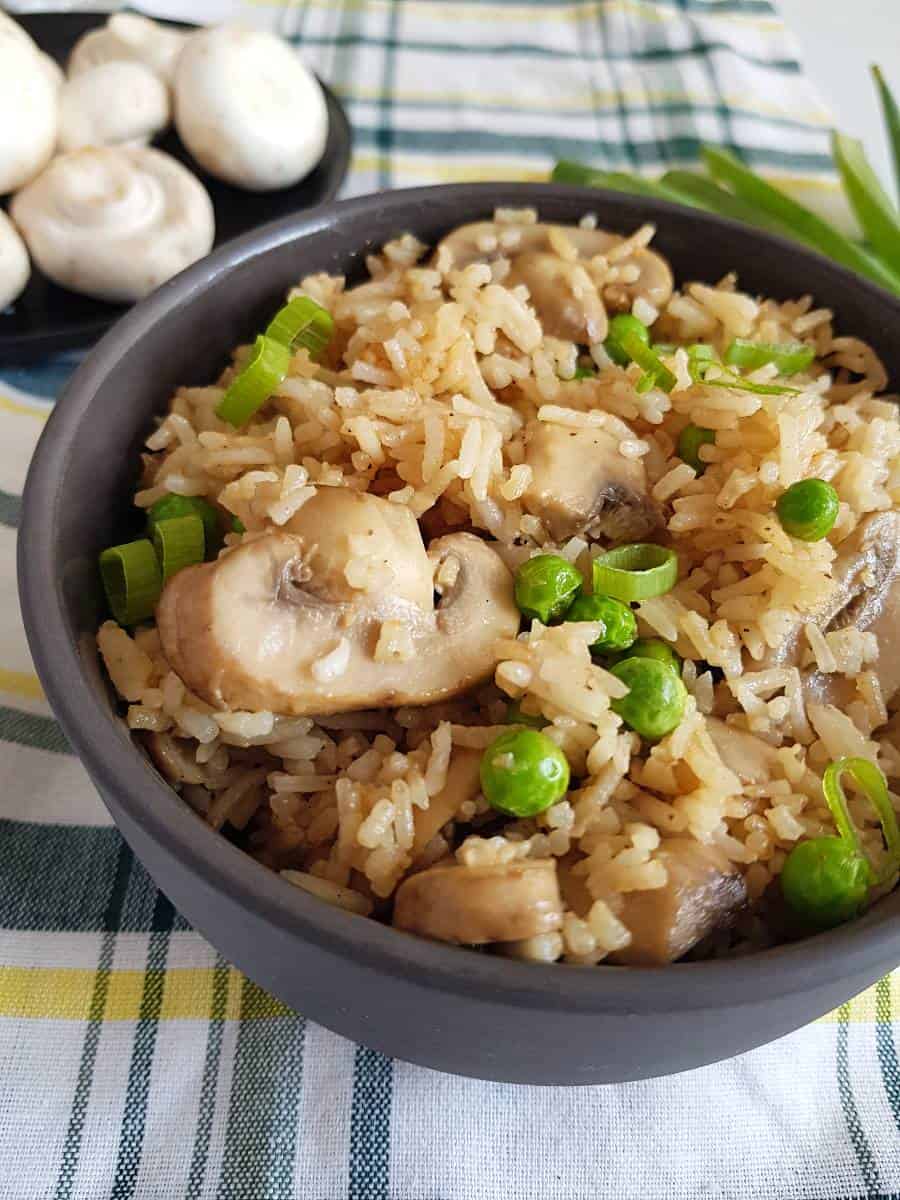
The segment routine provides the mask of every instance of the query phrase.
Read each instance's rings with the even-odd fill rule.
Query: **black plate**
[[[266,222],[319,205],[333,198],[346,174],[351,150],[351,133],[346,114],[334,94],[323,84],[329,119],[329,133],[323,157],[313,172],[292,188],[262,193],[244,191],[210,177],[191,159],[172,127],[153,144],[182,162],[203,182],[211,197],[215,213],[216,230],[215,245],[219,245]],[[45,354],[93,344],[127,308],[84,297],[53,284],[35,268],[23,295],[0,315],[0,363],[31,361]],[[64,66],[72,47],[83,34],[106,23],[107,13],[35,13],[16,18],[40,47]]]

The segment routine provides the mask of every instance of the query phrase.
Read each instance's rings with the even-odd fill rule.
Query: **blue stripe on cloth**
[[[64,754],[73,753],[57,722],[52,718],[30,713],[0,705],[0,740],[38,749]]]
[[[567,51],[534,43],[464,43],[411,39],[402,41],[404,53],[417,52],[440,55],[456,55],[463,59],[467,57],[515,57],[575,62],[583,58],[579,51]],[[604,51],[604,61],[645,62],[675,61],[718,52],[732,55],[742,61],[785,74],[801,74],[800,64],[793,58],[772,59],[749,54],[724,41],[706,40],[676,50],[665,46],[644,48],[625,55]],[[303,42],[306,48],[334,48],[339,49],[351,47],[385,49],[386,38],[376,35],[353,33],[341,33],[333,37],[306,35]]]
[[[849,1004],[845,1003],[838,1011],[838,1022],[836,1042],[836,1064],[838,1091],[847,1129],[869,1200],[882,1194],[880,1175],[869,1141],[861,1122],[850,1079],[848,1046],[849,1038]]]
[[[21,930],[46,931],[97,932],[105,928],[110,883],[119,868],[122,853],[133,859],[115,827],[59,826],[0,820],[0,925]],[[117,928],[130,932],[150,932],[156,893],[151,878],[138,862],[130,868],[125,889],[117,910]],[[183,930],[190,928],[179,914],[175,918],[174,929]]]
[[[165,983],[165,974],[170,932],[174,922],[175,909],[164,895],[156,891],[155,901],[140,1008],[132,1050],[113,1187],[110,1200],[131,1200],[135,1193],[142,1153],[152,1067]]]
[[[392,133],[391,144],[395,152],[415,152],[432,157],[436,154],[456,154],[485,155],[489,153],[547,158],[578,158],[603,161],[610,165],[654,165],[674,161],[696,162],[705,139],[695,135],[665,137],[665,155],[661,156],[659,141],[624,143],[618,140],[567,137],[563,135],[518,135],[458,128],[438,131],[397,129]],[[787,152],[772,148],[740,148],[740,157],[754,167],[787,168],[797,171],[820,172],[833,170],[833,163],[825,148],[828,134],[820,130],[823,151]],[[355,122],[354,135],[356,147],[380,150],[383,139],[378,128],[367,127]]]
[[[76,367],[83,357],[81,352],[59,354],[40,364],[30,364],[26,366],[0,366],[0,384],[5,382],[23,392],[48,400],[55,400],[59,393],[68,381]]]
[[[876,985],[876,1047],[882,1074],[882,1081],[898,1132],[900,1134],[900,1070],[891,1009],[891,981],[886,977]]]
[[[13,528],[17,528],[20,520],[21,510],[21,497],[0,489],[0,524]]]
[[[377,1051],[358,1045],[355,1055],[351,1113],[348,1200],[387,1200],[389,1189],[391,1117],[393,1084],[393,1060]]]
[[[271,999],[246,977],[242,981],[239,1034],[236,1045],[224,1149],[217,1200],[243,1200],[256,1196],[270,1200],[293,1200],[293,1187],[306,1020],[300,1016],[261,1017],[271,1004]]]
[[[95,1065],[109,985],[109,981],[122,909],[134,860],[123,840],[116,834],[117,851],[116,860],[103,911],[102,926],[104,932],[93,987],[81,1058],[55,1190],[53,1194],[54,1200],[70,1200],[80,1155],[83,1130],[89,1103]]]
[[[222,1045],[229,986],[230,968],[224,959],[218,956],[213,975],[212,994],[200,1099],[195,1127],[191,1166],[184,1200],[198,1200],[203,1193],[216,1105]]]

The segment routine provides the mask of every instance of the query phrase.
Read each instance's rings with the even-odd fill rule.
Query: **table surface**
[[[880,65],[895,93],[900,96],[900,6],[895,0],[776,0],[783,17],[798,39],[807,72],[834,114],[836,123],[840,129],[864,140],[868,152],[882,179],[891,180],[892,172],[874,87],[868,78],[869,67],[874,62]]]

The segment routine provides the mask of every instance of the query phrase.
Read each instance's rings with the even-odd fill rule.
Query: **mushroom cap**
[[[157,150],[141,147],[103,147],[76,151],[56,157],[38,178],[14,197],[11,211],[36,263],[49,278],[71,290],[111,301],[127,302],[139,299],[208,252],[214,239],[213,205],[201,183],[176,160]]]
[[[110,61],[139,61],[168,84],[172,84],[177,60],[189,35],[135,13],[118,13],[111,16],[104,27],[90,31],[77,41],[71,53],[68,64],[69,79]]]
[[[5,212],[0,209],[0,312],[16,299],[24,289],[30,276],[30,263],[27,249],[23,240]]]
[[[623,236],[602,230],[549,224],[513,225],[484,221],[458,226],[437,245],[432,261],[448,255],[456,270],[476,262],[489,262],[502,257],[512,260],[509,283],[525,283],[531,293],[533,305],[547,333],[590,345],[605,338],[605,310],[627,310],[638,297],[659,308],[671,297],[674,283],[670,266],[657,252],[643,247],[633,249],[614,264],[618,268],[635,266],[639,274],[632,282],[605,281],[605,270],[589,282],[573,276],[578,266],[591,277],[590,259],[608,255],[626,240]],[[575,252],[575,258],[570,261],[556,250],[564,239]],[[600,315],[597,292],[605,308]]]
[[[4,25],[0,43],[0,112],[5,114],[0,124],[0,194],[16,191],[37,175],[52,157],[56,142],[58,122],[57,87],[30,41],[8,34]]]
[[[619,452],[619,439],[603,427],[574,428],[536,420],[527,425],[525,462],[532,468],[532,479],[523,497],[524,508],[542,520],[554,539],[562,541],[587,530],[610,541],[638,540],[663,523],[661,511],[649,495],[645,468],[640,458],[627,458]]]
[[[58,94],[65,80],[65,75],[58,63],[48,54],[42,51],[38,50],[36,55],[39,65]]]
[[[555,859],[525,859],[502,864],[470,866],[449,859],[408,877],[396,891],[393,926],[424,936],[456,944],[479,944],[520,940],[560,929],[563,915]]]
[[[520,617],[514,601],[512,576],[496,551],[472,534],[452,534],[432,542],[426,559],[415,521],[405,511],[379,497],[338,488],[322,488],[301,509],[313,534],[279,530],[249,538],[214,562],[182,570],[167,583],[157,609],[157,624],[168,663],[194,692],[217,707],[297,715],[328,714],[374,707],[433,703],[453,696],[490,676],[496,664],[495,642],[517,633]],[[379,545],[389,552],[393,575],[376,588],[351,588],[340,574],[342,549],[333,549],[345,536],[339,523],[332,525],[334,493],[360,496],[376,531],[378,518],[394,508],[412,521],[416,546],[403,530],[391,529],[386,516]],[[407,653],[394,656],[378,652],[385,622],[393,622],[406,636]],[[443,594],[434,605],[431,568],[442,581]]]
[[[328,124],[327,110],[321,88],[292,47],[271,33],[227,27],[207,29],[191,35],[180,57],[175,76],[175,122],[180,137],[192,155],[211,175],[246,189],[264,191],[292,186],[319,162],[325,147]]]
[[[95,146],[146,143],[170,122],[170,108],[168,90],[159,77],[138,61],[108,61],[80,74],[64,83],[60,98],[59,148],[64,152]]]

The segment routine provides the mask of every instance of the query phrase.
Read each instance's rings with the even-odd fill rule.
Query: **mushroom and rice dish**
[[[242,346],[214,385],[180,388],[147,442],[135,503],[145,524],[141,537],[101,554],[100,572],[113,616],[98,631],[98,646],[130,727],[158,769],[202,818],[291,884],[340,907],[427,937],[539,962],[646,964],[747,952],[848,921],[896,885],[900,854],[893,781],[900,777],[900,566],[900,423],[882,363],[862,340],[834,332],[831,313],[806,296],[783,303],[742,293],[735,278],[675,285],[668,262],[651,248],[652,226],[619,237],[589,215],[576,228],[541,223],[533,210],[497,210],[492,220],[457,228],[432,248],[405,234],[368,259],[365,283],[319,274],[303,279],[252,346]]]

